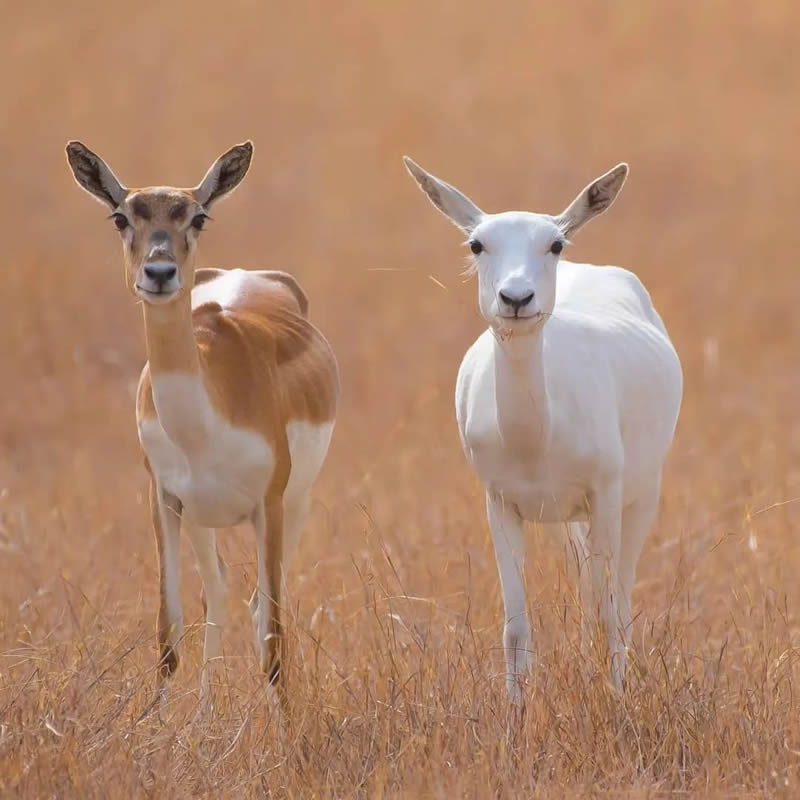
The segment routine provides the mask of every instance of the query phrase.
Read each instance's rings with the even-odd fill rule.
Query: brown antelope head
[[[67,157],[77,183],[112,211],[110,216],[122,239],[128,288],[140,299],[150,304],[165,304],[179,296],[184,289],[190,291],[194,282],[194,255],[198,238],[213,204],[232,192],[246,175],[252,158],[253,146],[251,141],[235,146],[218,158],[195,188],[151,187],[139,189],[128,189],[122,185],[104,161],[79,141],[70,141],[66,147]]]

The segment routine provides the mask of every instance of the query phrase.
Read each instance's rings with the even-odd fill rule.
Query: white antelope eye
[[[469,243],[470,248],[472,253],[476,255],[480,254],[485,250],[481,242],[477,240],[471,240]]]
[[[555,255],[559,255],[562,252],[564,245],[563,241],[557,240],[551,245],[550,252]]]

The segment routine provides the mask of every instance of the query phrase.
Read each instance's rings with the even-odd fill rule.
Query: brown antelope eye
[[[116,213],[111,216],[118,231],[122,231],[128,227],[129,223],[127,219],[124,214],[120,213]]]
[[[476,240],[471,240],[469,243],[470,248],[472,253],[476,255],[480,254],[484,251],[484,247],[480,241]]]
[[[201,213],[194,216],[191,222],[191,227],[198,231],[203,230],[206,219],[208,218],[206,214]]]
[[[557,240],[551,245],[550,252],[555,255],[559,255],[563,250],[564,244],[561,240]]]

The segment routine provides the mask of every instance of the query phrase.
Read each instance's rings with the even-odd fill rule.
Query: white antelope
[[[571,263],[559,258],[571,234],[612,204],[627,177],[627,164],[621,164],[588,185],[562,214],[555,216],[518,212],[486,214],[458,190],[433,176],[406,157],[406,167],[436,207],[467,234],[478,278],[480,311],[490,326],[469,349],[461,364],[456,384],[456,414],[462,444],[468,459],[486,489],[487,516],[493,537],[505,608],[504,642],[508,690],[515,703],[521,700],[521,680],[529,665],[530,634],[523,576],[524,548],[524,520],[553,526],[558,534],[566,531],[576,553],[585,631],[605,630],[613,684],[619,691],[624,676],[627,638],[632,624],[631,595],[638,558],[658,509],[662,466],[674,434],[682,396],[682,373],[678,356],[644,286],[634,274],[618,267]]]
[[[285,272],[195,269],[196,244],[211,207],[235,188],[247,173],[253,152],[250,141],[232,148],[214,163],[198,186],[190,190],[165,187],[130,189],[123,187],[103,160],[78,141],[67,144],[67,157],[78,184],[108,207],[122,241],[128,288],[142,302],[148,361],[140,378],[136,409],[139,437],[150,476],[150,502],[159,563],[160,599],[158,626],[161,679],[175,671],[184,624],[180,596],[179,538],[182,520],[195,552],[202,583],[206,616],[202,691],[208,695],[208,662],[221,656],[221,631],[226,619],[225,564],[218,555],[215,530],[250,520],[256,533],[258,585],[250,601],[259,666],[283,693],[280,670],[285,644],[281,631],[280,606],[284,567],[295,546],[309,510],[311,489],[325,458],[333,430],[339,386],[337,363],[328,342],[307,319],[307,297],[294,279]]]

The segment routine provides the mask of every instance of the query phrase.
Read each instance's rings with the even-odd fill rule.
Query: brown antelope
[[[256,533],[258,582],[250,601],[257,657],[271,684],[281,687],[280,670],[285,643],[281,634],[280,601],[284,566],[295,547],[310,507],[310,491],[326,456],[333,429],[339,386],[337,363],[328,342],[307,318],[307,298],[295,279],[283,272],[194,268],[196,243],[212,206],[235,189],[249,169],[253,147],[249,141],[223,153],[193,190],[164,187],[129,189],[122,186],[105,162],[80,142],[69,142],[66,155],[77,183],[111,210],[111,218],[121,235],[128,288],[143,306],[148,361],[140,377],[136,410],[139,437],[150,476],[150,502],[159,562],[160,601],[158,627],[160,682],[176,670],[183,622],[180,592],[179,537],[182,520],[191,541],[202,580],[206,618],[202,696],[208,695],[208,662],[221,656],[221,630],[226,618],[225,565],[217,551],[215,529],[251,520]]]

